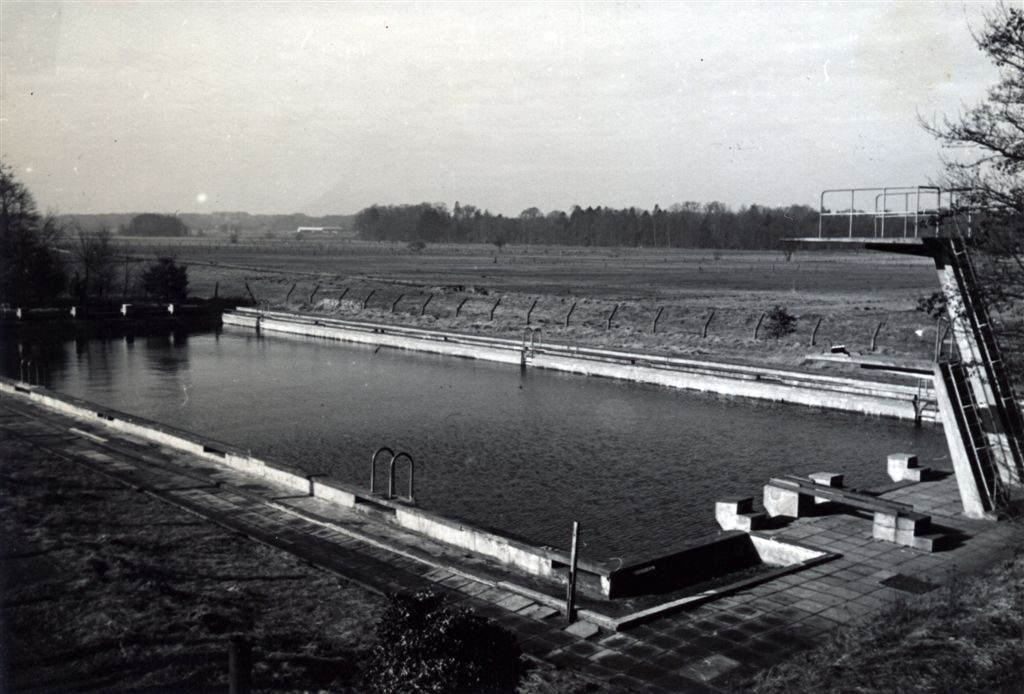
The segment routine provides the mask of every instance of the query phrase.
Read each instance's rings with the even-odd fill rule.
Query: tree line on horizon
[[[411,242],[492,243],[500,247],[507,244],[734,249],[781,249],[783,238],[818,235],[818,210],[805,205],[778,207],[751,205],[734,210],[722,202],[684,202],[664,209],[656,205],[652,211],[634,208],[586,207],[574,206],[569,213],[558,210],[545,213],[535,207],[528,208],[516,217],[508,217],[457,202],[451,211],[442,203],[423,203],[412,205],[374,205],[359,211],[355,217],[354,228],[363,240]]]

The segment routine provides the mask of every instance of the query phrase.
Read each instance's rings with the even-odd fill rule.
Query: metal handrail
[[[415,462],[411,455],[403,451],[393,454],[389,464],[389,473],[388,498],[393,500],[395,496],[394,490],[395,482],[396,461],[404,457],[409,461],[409,492],[407,497],[408,501],[414,502],[414,478]]]
[[[854,238],[854,223],[856,218],[872,218],[874,237],[886,238],[886,219],[903,219],[903,237],[909,237],[909,223],[912,218],[914,225],[913,238],[919,238],[921,231],[921,222],[933,219],[940,220],[944,214],[968,213],[967,235],[970,236],[970,209],[959,205],[959,194],[969,190],[962,188],[946,188],[931,185],[826,189],[820,193],[818,238],[824,238],[824,222],[826,218],[840,217],[848,220],[848,238]],[[827,197],[833,197],[837,194],[849,195],[849,208],[832,212],[825,204]],[[868,203],[863,210],[857,207],[858,196],[874,193],[873,210]],[[903,200],[903,210],[890,210],[888,206],[890,199]]]
[[[370,493],[373,494],[375,490],[375,479],[376,461],[379,454],[385,451],[391,455],[393,460],[395,456],[395,452],[390,448],[384,445],[375,451],[371,459]]]

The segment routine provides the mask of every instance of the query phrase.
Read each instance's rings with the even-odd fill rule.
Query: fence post
[[[531,323],[531,315],[539,300],[540,299],[536,297],[527,313],[526,323],[528,327]]]
[[[317,284],[313,291],[311,293],[309,297],[308,303],[312,305],[313,299],[319,290],[321,285]]]
[[[573,303],[565,317],[564,323],[565,327],[569,327],[570,323],[570,319],[577,305],[577,302],[573,302]]]
[[[286,296],[286,304],[290,299],[290,297],[295,289],[297,285],[293,283]]]
[[[244,284],[250,297],[254,304],[258,304],[258,302],[247,281],[244,281]]]
[[[390,312],[395,314],[396,306],[405,295],[404,293],[400,293],[398,297],[392,302]]]
[[[652,334],[657,334],[657,325],[660,318],[664,310],[664,307],[660,307],[653,321],[652,328]]]
[[[456,318],[458,318],[460,314],[461,310],[466,302],[469,300],[469,297],[464,297],[460,302],[457,307],[456,312]]]
[[[339,302],[344,299],[348,292],[350,291],[351,287],[346,287],[340,296],[339,296],[337,301]]]
[[[712,320],[715,314],[715,309],[712,309],[708,317],[704,323],[702,329],[701,337],[706,339],[708,327]]]
[[[219,281],[218,279],[215,283],[214,299],[217,299],[219,295]]]
[[[615,304],[615,305],[609,314],[606,320],[606,330],[611,330],[611,323],[619,307],[619,304]]]
[[[819,317],[816,322],[815,326],[814,326],[810,340],[810,346],[816,346],[816,336],[822,321],[822,317]]]
[[[428,304],[430,303],[434,296],[432,292],[427,298],[420,308],[419,315],[422,317],[425,313]]]
[[[493,316],[496,309],[501,303],[501,297],[499,297],[491,308],[489,315],[489,321],[493,321]]]
[[[759,330],[762,324],[764,319],[766,316],[766,312],[762,312],[755,326],[753,337],[754,341],[758,339]]]
[[[877,338],[879,333],[885,322],[881,320],[878,324],[871,338],[870,351],[874,352],[876,349]]]
[[[362,306],[363,309],[366,309],[369,301],[371,297],[375,294],[375,290],[371,288],[371,290],[367,296],[363,301]]]

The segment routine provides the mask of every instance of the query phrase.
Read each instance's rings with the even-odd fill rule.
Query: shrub
[[[942,291],[937,291],[928,296],[919,298],[917,303],[916,310],[925,313],[933,320],[946,315],[946,298]]]
[[[173,259],[168,257],[162,257],[142,275],[142,287],[146,295],[161,301],[179,302],[187,298],[188,288],[187,266],[177,266]]]
[[[520,677],[520,649],[513,633],[465,609],[444,607],[442,597],[427,590],[409,596],[393,596],[376,629],[378,641],[371,651],[364,673],[364,686],[370,692],[413,694],[451,692],[506,692],[514,690]]]
[[[796,331],[796,327],[797,321],[796,317],[789,313],[785,306],[777,305],[767,313],[764,324],[765,334],[769,337],[777,339]]]
[[[411,252],[418,253],[426,248],[426,243],[420,240],[416,240],[408,243],[407,247]]]

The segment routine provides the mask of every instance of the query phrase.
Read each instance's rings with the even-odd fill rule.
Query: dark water
[[[760,497],[761,487],[771,474],[845,471],[849,486],[868,487],[886,482],[886,454],[897,451],[916,452],[927,466],[947,457],[940,429],[915,430],[912,424],[797,406],[708,396],[642,385],[539,371],[520,372],[517,367],[306,339],[274,336],[259,338],[246,331],[229,329],[221,333],[168,333],[146,337],[84,340],[56,339],[44,345],[21,344],[21,352],[44,364],[44,383],[56,390],[250,449],[254,454],[325,472],[347,482],[368,486],[370,453],[383,444],[410,452],[417,461],[417,501],[423,507],[554,546],[566,547],[573,519],[581,521],[585,555],[597,559],[661,551],[718,531],[712,514],[715,498],[740,493]],[[18,376],[18,343],[8,335],[0,359],[7,375]]]

